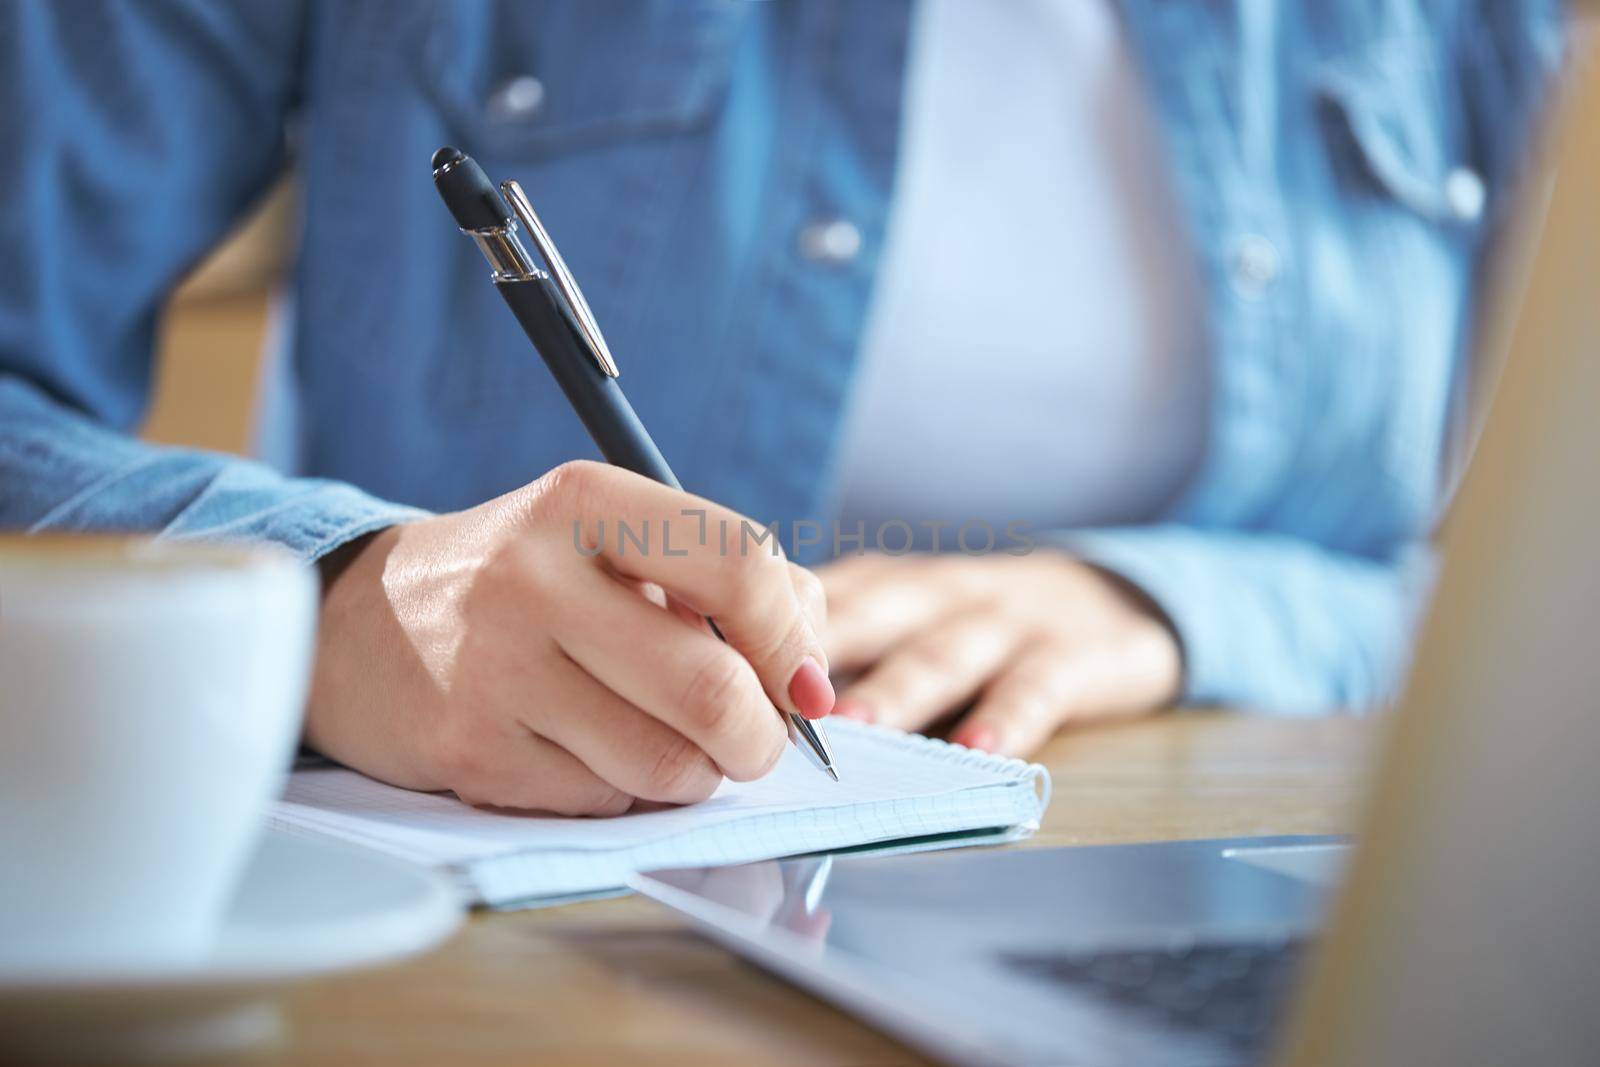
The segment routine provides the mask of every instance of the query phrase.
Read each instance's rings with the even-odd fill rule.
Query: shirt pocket
[[[1439,81],[1445,74],[1424,56],[1406,58],[1405,49],[1395,49],[1362,63],[1331,64],[1321,70],[1314,87],[1337,177],[1349,193],[1375,192],[1423,220],[1453,228],[1474,226],[1484,215],[1488,191],[1482,176],[1456,147],[1451,136],[1453,117],[1443,103],[1452,91]]]
[[[421,68],[425,85],[452,132],[470,151],[499,158],[539,156],[626,138],[667,134],[698,127],[716,111],[729,81],[741,6],[732,0],[449,0],[439,4],[423,35]]]

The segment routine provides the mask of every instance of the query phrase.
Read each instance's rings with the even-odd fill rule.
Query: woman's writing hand
[[[470,510],[386,529],[355,549],[324,595],[306,738],[320,752],[383,780],[419,790],[452,790],[470,803],[593,815],[621,813],[637,799],[682,803],[705,799],[726,776],[743,781],[763,775],[782,754],[787,732],[778,709],[820,717],[834,702],[818,632],[825,612],[817,578],[776,554],[773,543],[746,545],[738,514],[617,468],[582,462],[565,465],[532,485]],[[619,520],[650,538],[646,548],[616,535]],[[736,533],[726,551],[715,531],[726,524]],[[712,617],[728,640],[724,645],[699,616]]]

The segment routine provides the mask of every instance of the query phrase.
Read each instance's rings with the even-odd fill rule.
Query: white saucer
[[[280,988],[311,977],[395,961],[434,947],[458,927],[463,903],[450,883],[437,873],[348,845],[269,830],[249,867],[211,959],[190,965],[100,972],[22,973],[0,970],[0,1061],[19,1053],[31,1059],[167,1059],[232,1050],[273,1037],[280,1024],[269,997]]]

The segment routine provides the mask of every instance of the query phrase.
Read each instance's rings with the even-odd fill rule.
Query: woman
[[[836,701],[824,668],[860,675],[839,697],[840,713],[920,729],[975,701],[953,736],[980,747],[1022,754],[1066,721],[1208,700],[1300,711],[1373,704],[1395,677],[1456,413],[1473,286],[1557,41],[1557,13],[1539,4],[1294,5],[1061,2],[874,4],[577,3],[236,5],[8,5],[0,41],[12,159],[0,198],[0,522],[35,529],[129,528],[274,540],[322,564],[328,580],[307,741],[385,780],[489,803],[596,813],[706,796],[721,778],[762,774],[784,744],[774,708],[820,716]],[[145,397],[156,308],[175,278],[220,236],[281,168],[290,127],[305,190],[292,349],[272,392],[275,470],[224,457],[155,450],[125,437]],[[592,450],[436,201],[424,164],[447,141],[528,188],[593,303],[641,416],[695,498],[570,459]],[[815,577],[765,552],[719,552],[706,523],[782,527],[805,559],[842,554]],[[616,521],[655,524],[683,556],[573,540]],[[947,539],[970,523],[1023,536],[975,556]],[[942,555],[901,555],[904,528],[927,549],[943,533]],[[699,627],[697,612],[715,616],[732,649]]]

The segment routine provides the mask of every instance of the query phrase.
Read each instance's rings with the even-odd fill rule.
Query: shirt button
[[[1230,271],[1231,282],[1235,291],[1241,296],[1252,299],[1261,297],[1278,276],[1281,266],[1280,255],[1275,245],[1268,239],[1258,234],[1248,234],[1238,240],[1233,250]]]
[[[501,121],[516,122],[532,119],[540,110],[545,100],[545,87],[539,79],[530,75],[520,75],[507,80],[492,92],[488,99],[487,107],[491,117]]]
[[[859,229],[847,220],[835,218],[813,222],[803,227],[799,234],[798,243],[801,254],[808,260],[824,265],[844,265],[854,260],[860,251],[862,239]]]
[[[1477,173],[1467,167],[1459,167],[1452,170],[1445,179],[1444,188],[1445,200],[1456,220],[1465,223],[1477,221],[1481,216],[1485,207],[1486,191],[1483,181]]]

